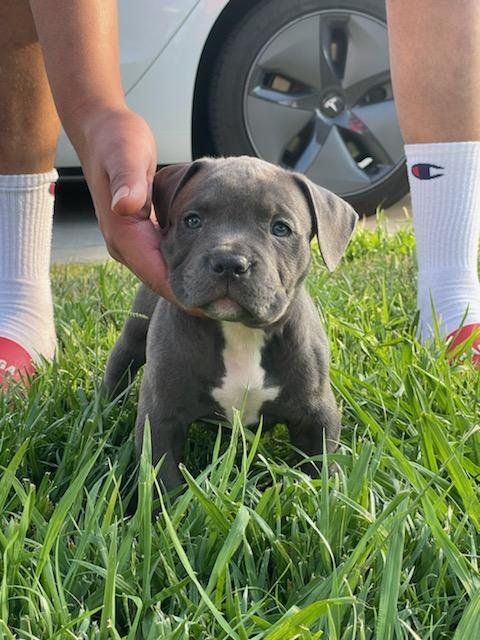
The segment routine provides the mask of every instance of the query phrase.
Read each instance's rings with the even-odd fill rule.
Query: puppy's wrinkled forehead
[[[221,163],[212,163],[204,170],[192,177],[187,186],[180,191],[172,204],[172,214],[175,218],[187,209],[203,211],[224,217],[252,214],[257,219],[269,219],[275,215],[290,212],[301,218],[303,224],[310,226],[310,216],[303,197],[299,189],[295,188],[288,174],[275,166],[259,161],[253,162],[249,157],[247,161],[238,158],[227,159]]]

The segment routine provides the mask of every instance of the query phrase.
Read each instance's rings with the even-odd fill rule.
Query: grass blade
[[[107,572],[104,592],[102,612],[100,623],[100,633],[102,639],[106,638],[110,629],[115,626],[115,607],[116,585],[117,561],[117,523],[115,522],[112,528],[111,538],[108,557]]]
[[[340,606],[353,603],[353,599],[345,597],[315,602],[301,609],[294,607],[290,609],[267,631],[263,637],[264,640],[283,640],[297,638],[304,634],[306,626],[308,628],[321,620],[328,612],[331,607]]]
[[[199,582],[193,569],[183,548],[174,527],[173,527],[162,497],[160,493],[160,500],[163,518],[169,535],[180,560],[185,570],[196,587],[202,599],[220,626],[230,639],[240,640],[238,635],[225,619],[220,612],[215,606]]]
[[[408,498],[398,506],[399,517],[392,517],[390,524],[390,533],[387,542],[385,566],[383,568],[377,624],[376,627],[376,637],[385,640],[392,640],[397,620],[397,616],[398,596],[399,592],[405,534],[405,518],[408,511]]]
[[[467,607],[462,617],[453,637],[453,640],[478,640],[480,629],[480,589],[477,589]]]
[[[70,508],[77,497],[82,490],[86,479],[102,451],[103,447],[99,446],[97,452],[93,455],[88,463],[81,469],[76,477],[72,482],[65,493],[60,500],[51,517],[40,553],[35,573],[35,577],[38,579],[48,559],[51,550],[58,536],[68,514]]]

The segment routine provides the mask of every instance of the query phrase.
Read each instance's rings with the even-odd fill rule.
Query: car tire
[[[290,169],[303,172],[316,182],[344,197],[362,214],[372,214],[380,207],[388,207],[406,194],[408,189],[402,140],[396,119],[389,74],[385,6],[384,0],[266,0],[250,9],[228,35],[217,56],[211,72],[208,109],[210,133],[216,153],[223,155],[255,155]],[[322,70],[322,80],[318,80],[312,61],[315,55]],[[311,166],[307,164],[316,151],[317,155]],[[355,79],[355,64],[360,68]]]

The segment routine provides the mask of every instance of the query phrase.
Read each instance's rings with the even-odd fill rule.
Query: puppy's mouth
[[[238,322],[246,320],[250,315],[240,304],[228,296],[224,296],[208,303],[202,306],[202,309],[209,318],[216,320]]]
[[[182,279],[171,282],[174,293],[178,301],[186,309],[196,309],[201,311],[204,317],[217,321],[237,322],[253,328],[260,328],[267,327],[278,321],[285,311],[288,301],[288,297],[275,292],[272,287],[263,289],[261,284],[256,288],[251,282],[249,286],[229,286],[229,283],[216,283],[212,286],[204,280],[198,279],[186,287]]]

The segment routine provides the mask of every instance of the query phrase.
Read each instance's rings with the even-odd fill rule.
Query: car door
[[[123,84],[128,102],[128,94],[137,84],[153,64],[171,39],[178,31],[200,0],[134,0],[119,0],[118,5],[121,71]],[[68,167],[79,167],[78,157],[63,130],[62,131],[57,149],[56,166],[63,168]]]

